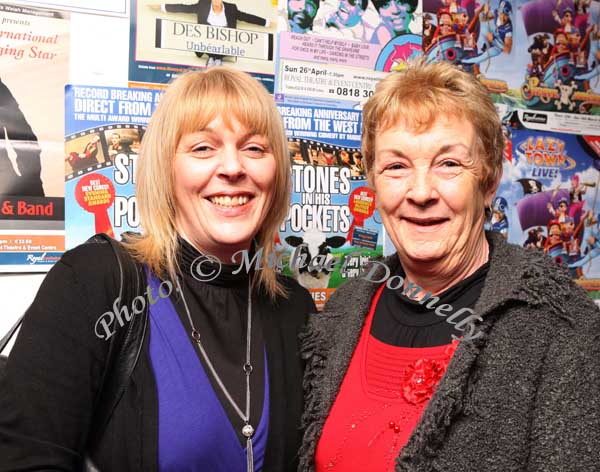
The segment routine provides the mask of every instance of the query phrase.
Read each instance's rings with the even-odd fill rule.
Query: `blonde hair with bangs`
[[[378,134],[394,126],[400,122],[404,123],[416,133],[427,132],[438,119],[466,118],[475,130],[475,151],[479,154],[483,170],[480,180],[480,187],[485,191],[492,189],[501,174],[504,145],[504,139],[501,123],[490,95],[488,91],[475,76],[447,62],[425,63],[424,58],[409,62],[404,70],[389,75],[377,84],[376,91],[366,103],[363,110],[362,151],[365,158],[368,176],[371,181],[374,161],[375,140]]]
[[[173,163],[177,146],[182,136],[206,127],[212,120],[220,116],[227,126],[231,126],[231,119],[235,119],[252,133],[262,135],[267,138],[276,162],[276,175],[270,207],[255,238],[256,246],[263,249],[262,270],[256,272],[258,284],[272,297],[285,294],[285,290],[277,280],[275,269],[268,266],[268,259],[274,257],[274,242],[279,226],[286,216],[289,208],[291,185],[287,141],[282,121],[273,99],[262,85],[246,73],[225,67],[215,67],[201,71],[187,72],[176,79],[170,84],[155,110],[141,144],[136,171],[136,195],[142,233],[128,238],[124,244],[137,260],[148,265],[152,271],[162,277],[167,276],[174,281],[179,270],[177,262],[178,236],[175,223],[176,207],[174,192]]]

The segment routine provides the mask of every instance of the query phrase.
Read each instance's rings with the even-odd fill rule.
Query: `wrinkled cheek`
[[[393,210],[397,209],[397,206],[393,206],[388,203],[382,202],[378,205],[379,214],[384,221],[386,220],[390,222],[391,224],[394,220],[395,216],[395,211]]]
[[[380,212],[392,213],[397,210],[404,199],[406,193],[406,189],[403,183],[397,181],[392,183],[384,183],[373,181],[372,187],[375,191],[376,197],[376,207]]]
[[[460,230],[460,239],[467,247],[471,242],[476,240],[480,237],[483,226],[484,219],[483,214],[483,207],[477,204],[470,207],[464,216]]]

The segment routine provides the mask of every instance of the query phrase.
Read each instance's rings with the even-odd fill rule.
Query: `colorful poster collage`
[[[544,241],[542,249],[558,262],[568,264],[573,275],[588,289],[595,291],[600,269],[596,267],[595,222],[600,216],[596,201],[597,179],[593,155],[595,143],[585,142],[600,134],[600,2],[592,0],[266,0],[251,3],[235,0],[223,3],[223,15],[215,15],[207,1],[159,3],[155,0],[127,0],[130,19],[129,89],[69,86],[66,97],[67,113],[63,158],[51,157],[50,150],[57,139],[44,136],[18,90],[21,85],[10,79],[25,62],[15,60],[7,45],[0,57],[14,68],[3,68],[2,80],[18,104],[41,148],[43,195],[31,194],[21,206],[32,212],[22,220],[7,213],[12,201],[0,215],[1,251],[18,248],[31,252],[32,260],[50,265],[66,247],[74,247],[98,230],[116,235],[138,228],[133,177],[139,144],[147,121],[168,82],[184,71],[224,64],[249,72],[274,94],[288,133],[294,190],[290,212],[278,238],[291,257],[299,241],[327,240],[328,257],[339,255],[339,263],[320,280],[306,272],[296,273],[321,305],[343,278],[343,254],[359,249],[357,268],[368,255],[381,254],[386,238],[376,212],[374,195],[367,185],[360,145],[362,104],[373,94],[377,82],[391,72],[401,70],[408,59],[424,56],[426,61],[450,61],[477,75],[492,94],[510,137],[504,178],[496,204],[503,209],[505,226],[498,211],[489,224],[519,245],[536,236]],[[22,182],[28,170],[11,146],[5,146],[6,162]],[[45,18],[48,38],[55,34],[68,47],[68,28],[51,33],[49,25],[68,24],[67,13]],[[532,188],[545,198],[546,212],[541,216],[525,204]],[[52,203],[54,217],[26,233],[21,229]],[[53,171],[65,176],[65,188],[58,191],[44,173]],[[561,212],[558,226],[550,227],[565,197],[571,224]],[[35,60],[52,63],[53,50],[40,48]],[[67,214],[67,241],[65,246],[56,227]],[[556,161],[527,157],[531,152],[558,153]],[[574,205],[571,188],[580,188],[581,206]],[[546,150],[522,148],[532,141],[534,148],[546,142]],[[0,14],[20,15],[25,11],[5,10]],[[17,22],[2,27],[17,33]],[[45,241],[31,240],[35,234],[44,236]],[[535,181],[535,187],[527,187],[526,181]],[[48,252],[32,252],[36,246]]]
[[[61,177],[61,158],[63,151],[64,85],[68,80],[70,36],[70,22],[68,14],[51,10],[0,3],[0,146],[0,272],[46,272],[59,258],[64,249],[64,190]],[[40,73],[43,69],[44,84],[40,87]]]
[[[375,194],[366,184],[365,168],[360,148],[361,112],[356,110],[292,105],[280,101],[279,106],[288,135],[288,146],[292,168],[292,199],[288,217],[280,229],[280,245],[289,251],[284,272],[295,277],[306,288],[311,292],[317,308],[321,309],[335,288],[349,278],[357,276],[368,259],[382,254],[383,234],[381,223],[375,207]],[[307,262],[319,259],[322,263],[312,266]]]

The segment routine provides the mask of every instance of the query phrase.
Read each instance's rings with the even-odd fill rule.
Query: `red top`
[[[395,459],[402,447],[406,444],[445,370],[457,345],[456,341],[451,344],[424,348],[411,348],[388,345],[370,335],[371,325],[376,306],[384,286],[383,284],[375,296],[347,372],[324,427],[316,452],[316,471],[371,472],[385,472],[394,470]]]

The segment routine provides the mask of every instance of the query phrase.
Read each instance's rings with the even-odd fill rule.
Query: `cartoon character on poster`
[[[486,229],[500,233],[505,239],[508,239],[508,233],[509,225],[507,216],[508,202],[502,197],[495,197],[492,204],[490,219]]]
[[[598,49],[600,4],[589,0],[563,1],[534,0],[523,5],[521,12],[526,33],[529,39],[528,52],[530,56],[521,90],[525,104],[529,108],[551,111],[597,114],[600,110],[600,54]]]
[[[423,35],[423,51],[428,62],[447,61],[461,65],[464,69],[479,75],[489,70],[491,65],[499,55],[510,55],[513,50],[514,32],[513,24],[514,8],[511,0],[487,1],[480,4],[473,2],[450,0],[427,0],[424,8],[426,12]]]
[[[513,162],[505,162],[503,179],[497,193],[503,201],[507,220],[508,238],[510,242],[545,253],[557,263],[565,265],[573,278],[578,280],[585,288],[598,290],[596,286],[600,275],[600,244],[597,239],[600,204],[598,200],[598,191],[600,184],[600,156],[594,153],[579,136],[519,129],[513,131]]]
[[[600,2],[585,0],[484,0],[474,2],[469,0],[424,0],[423,37],[423,52],[428,62],[449,61],[477,75],[498,102],[525,108],[573,113],[600,114],[600,19]]]
[[[379,23],[379,16],[372,3],[368,0],[340,0],[337,7],[324,2],[323,7],[319,12],[315,22],[314,31],[316,34],[320,34],[332,37],[337,36],[347,39],[358,40],[366,42],[370,42],[376,28]]]
[[[424,0],[423,54],[427,62],[445,61],[450,62],[477,76],[482,83],[490,92],[494,101],[501,109],[514,110],[527,108],[522,89],[526,72],[531,60],[531,54],[528,50],[533,39],[529,34],[524,23],[523,11],[528,4],[538,1],[554,5],[556,0],[480,0]],[[557,124],[552,121],[549,129],[569,129],[568,125],[564,123]],[[552,47],[547,45],[541,47],[549,55]],[[535,67],[536,73],[541,73],[539,62]],[[561,120],[562,117],[553,117],[552,120]]]
[[[371,39],[370,43],[384,45],[396,37],[405,34],[410,33],[410,25],[413,21],[413,17],[418,5],[418,0],[372,0],[375,7],[378,12],[381,21],[375,30]]]

